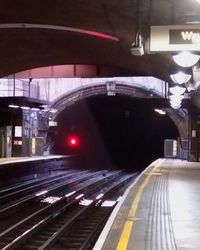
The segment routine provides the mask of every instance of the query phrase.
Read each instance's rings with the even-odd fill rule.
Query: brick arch
[[[100,84],[98,85],[78,88],[75,90],[60,97],[52,103],[51,108],[58,110],[56,111],[58,112],[53,115],[53,119],[56,120],[57,116],[66,109],[70,108],[70,106],[88,97],[100,95],[107,95],[107,89],[106,84]],[[115,93],[117,94],[126,95],[133,98],[148,98],[148,100],[153,98],[157,98],[157,100],[160,100],[160,97],[154,93],[153,94],[148,91],[141,88],[124,84],[122,84],[116,83]],[[187,130],[188,126],[187,121],[187,112],[181,109],[179,110],[174,110],[168,107],[164,108],[168,115],[172,120],[177,128],[181,139],[187,139]],[[164,102],[164,98],[162,98],[163,100]]]

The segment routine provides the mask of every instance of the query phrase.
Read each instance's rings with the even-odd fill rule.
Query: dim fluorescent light
[[[29,110],[31,108],[27,106],[21,106],[21,109],[25,110]]]
[[[10,108],[20,108],[18,107],[20,106],[11,104],[7,106]]]
[[[32,111],[40,111],[40,109],[38,108],[31,108]]]

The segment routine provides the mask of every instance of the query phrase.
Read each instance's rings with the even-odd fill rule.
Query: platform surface
[[[70,157],[70,156],[54,155],[49,155],[47,156],[39,156],[23,157],[12,157],[4,158],[0,158],[0,165],[4,165],[14,163],[26,162],[33,161],[45,160],[52,159],[56,159]]]
[[[126,250],[124,249],[133,250],[200,250],[200,163],[189,163],[185,161],[169,159],[159,159],[150,165],[129,188],[124,195],[122,199],[113,212],[96,244],[93,250]]]

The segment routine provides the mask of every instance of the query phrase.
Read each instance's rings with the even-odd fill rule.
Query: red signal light
[[[67,145],[71,148],[75,148],[79,146],[80,142],[78,137],[76,136],[69,136],[67,139]]]

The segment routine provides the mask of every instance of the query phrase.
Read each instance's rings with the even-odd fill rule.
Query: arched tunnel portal
[[[137,130],[137,132],[132,134],[132,142],[134,137],[139,135],[141,139],[137,138],[137,143],[142,143],[139,139],[143,140],[144,154],[155,144],[154,138],[156,135],[164,138],[164,134],[167,130],[159,130],[163,123],[154,111],[154,108],[163,108],[170,119],[166,118],[169,125],[170,129],[174,126],[172,135],[168,134],[165,136],[172,136],[175,140],[179,136],[182,140],[187,139],[187,112],[183,110],[173,110],[166,105],[167,101],[155,94],[143,89],[123,84],[116,84],[114,92],[114,96],[108,96],[108,90],[105,84],[83,87],[62,96],[52,103],[51,108],[56,109],[58,112],[53,115],[52,119],[58,122],[58,127],[48,129],[47,143],[52,153],[71,153],[71,151],[65,151],[66,147],[63,140],[67,134],[78,134],[79,137],[86,133],[91,143],[87,143],[87,138],[81,138],[82,145],[82,149],[76,151],[79,153],[84,153],[84,149],[89,148],[88,153],[94,150],[98,151],[101,156],[91,160],[97,162],[101,158],[107,159],[106,164],[113,164],[113,154],[117,154],[117,151],[111,147],[117,147],[117,141],[111,134],[114,133],[114,137],[118,136],[126,152],[130,151],[132,147],[135,150],[129,139],[128,131],[131,130],[128,123],[134,122],[132,130]],[[111,114],[119,111],[122,113],[126,122],[122,121],[124,125],[120,125],[116,129],[116,124],[112,119],[112,115],[120,124],[121,118]],[[146,139],[147,143],[141,133],[145,133],[144,129],[155,132],[148,132],[152,135]],[[133,111],[138,118],[131,119]],[[148,120],[142,122],[145,118],[145,113],[148,113]],[[112,140],[115,146],[107,146]],[[124,164],[123,161],[118,159],[116,163]],[[124,146],[126,140],[130,147]],[[115,112],[109,105],[114,105]],[[155,123],[153,126],[152,121],[156,117]],[[103,117],[103,113],[107,114],[107,117]],[[94,113],[102,113],[99,116]],[[137,153],[141,158],[141,152]],[[93,144],[91,140],[97,141]],[[111,123],[108,126],[104,123]],[[160,150],[163,151],[163,144]],[[131,152],[128,154],[130,159]],[[110,147],[113,149],[108,149]]]

